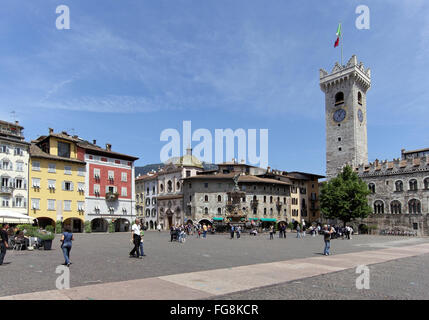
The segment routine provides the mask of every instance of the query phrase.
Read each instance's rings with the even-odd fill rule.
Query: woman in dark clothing
[[[72,234],[70,229],[69,228],[65,228],[65,231],[62,236],[61,240],[62,244],[61,247],[63,251],[63,256],[64,254],[65,261],[64,265],[67,265],[68,267],[71,265],[70,258],[70,253],[72,246],[72,242],[74,239],[73,234]]]

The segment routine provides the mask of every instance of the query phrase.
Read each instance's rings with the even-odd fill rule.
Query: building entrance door
[[[173,226],[172,221],[172,216],[168,216],[168,228],[171,228],[172,224]]]

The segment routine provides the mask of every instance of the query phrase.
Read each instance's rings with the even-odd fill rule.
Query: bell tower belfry
[[[320,88],[325,94],[326,147],[326,172],[327,180],[335,177],[345,164],[355,166],[368,163],[367,133],[366,104],[366,94],[371,85],[370,73],[370,69],[365,69],[362,62],[358,63],[356,55],[353,55],[346,65],[342,66],[337,62],[330,73],[320,68]]]

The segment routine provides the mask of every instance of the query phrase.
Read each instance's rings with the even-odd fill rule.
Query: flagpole
[[[341,36],[341,66],[343,66],[343,32],[341,23],[340,21],[340,26],[341,30],[340,28],[341,32],[340,30]]]

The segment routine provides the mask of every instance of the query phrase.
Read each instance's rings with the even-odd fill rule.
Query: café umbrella
[[[27,215],[19,213],[4,211],[6,212],[0,212],[0,223],[33,223],[34,218],[30,217]]]

